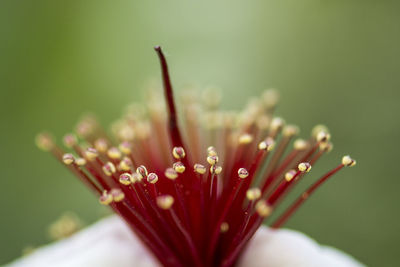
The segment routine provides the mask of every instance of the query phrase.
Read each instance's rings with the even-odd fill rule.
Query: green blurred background
[[[0,264],[19,256],[24,246],[48,243],[47,226],[65,211],[74,211],[87,223],[91,223],[104,213],[93,196],[49,155],[38,150],[33,143],[35,134],[44,129],[50,130],[59,138],[73,127],[80,114],[86,111],[94,111],[105,125],[117,118],[126,104],[142,97],[145,81],[159,75],[158,61],[151,47],[162,44],[167,52],[174,83],[178,91],[187,82],[220,86],[225,94],[223,104],[228,107],[241,108],[242,99],[261,93],[264,88],[275,87],[280,90],[281,98],[278,114],[303,128],[302,136],[307,136],[312,126],[322,122],[330,126],[335,148],[313,171],[314,177],[337,163],[343,154],[350,153],[358,162],[357,167],[345,170],[317,192],[286,226],[302,231],[321,242],[343,249],[370,266],[397,266],[400,236],[399,221],[399,185],[397,160],[399,131],[400,65],[400,6],[397,1],[312,1],[154,1],[19,1],[3,0],[0,4],[0,94],[1,125]]]

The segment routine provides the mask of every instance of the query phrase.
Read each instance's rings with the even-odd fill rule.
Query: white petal
[[[157,261],[131,232],[122,220],[114,216],[103,220],[69,238],[38,249],[33,253],[10,264],[6,267],[89,267],[107,267],[111,266],[126,267],[136,266],[147,267],[160,267]],[[363,266],[351,257],[333,248],[319,246],[316,242],[301,233],[289,230],[272,230],[262,226],[258,231],[239,261],[238,267],[322,267],[356,267]]]
[[[10,264],[6,267],[89,267],[93,266],[98,267],[108,267],[112,266],[125,267],[139,266],[148,267],[154,267],[159,266],[157,262],[153,257],[135,236],[121,219],[113,215],[112,217],[104,219],[69,238],[63,240],[38,249],[33,253]]]
[[[357,267],[364,266],[351,257],[338,250],[332,248],[321,246],[313,240],[299,232],[285,229],[279,230],[273,230],[266,227],[261,227],[257,232],[254,238],[249,245],[239,261],[238,267],[323,267]]]

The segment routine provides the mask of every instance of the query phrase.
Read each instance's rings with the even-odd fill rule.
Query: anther
[[[211,146],[210,145],[207,149],[208,156],[217,156],[217,153],[215,147]]]
[[[106,190],[104,190],[102,195],[99,198],[99,202],[104,205],[109,205],[113,200],[113,198],[111,194],[108,194]]]
[[[273,107],[278,103],[279,97],[279,93],[274,89],[268,89],[263,92],[262,97],[264,103],[267,108],[269,108]]]
[[[132,182],[132,175],[128,173],[124,173],[122,174],[121,174],[119,178],[119,182],[124,185],[130,185]]]
[[[173,165],[173,169],[178,173],[183,173],[185,171],[185,167],[183,163],[181,162],[175,162]]]
[[[172,153],[174,158],[179,160],[184,158],[185,156],[185,152],[183,148],[184,147],[174,147]]]
[[[253,140],[253,136],[249,134],[246,133],[246,134],[241,135],[239,138],[239,144],[248,144],[252,142]]]
[[[174,202],[174,198],[172,196],[168,195],[157,196],[156,202],[159,208],[166,210],[168,210],[172,206]]]
[[[164,173],[167,178],[171,180],[175,180],[178,176],[178,173],[172,168],[167,168]]]
[[[105,153],[107,151],[108,147],[107,139],[106,141],[104,138],[100,138],[96,140],[94,146],[98,152],[99,151],[101,153]]]
[[[266,200],[259,200],[256,204],[255,209],[259,216],[264,217],[266,217],[271,214],[272,210],[272,208],[264,201]]]
[[[311,169],[311,165],[307,162],[303,162],[298,165],[298,170],[302,172],[309,172]]]
[[[157,174],[153,173],[149,173],[147,177],[147,181],[150,183],[154,184],[157,183],[158,179],[158,178]]]
[[[53,138],[47,133],[41,133],[37,135],[35,139],[36,144],[39,148],[40,149],[44,151],[48,151],[52,149],[54,146]]]
[[[259,199],[261,196],[261,190],[258,188],[251,188],[246,191],[246,195],[247,199],[251,201]]]
[[[218,156],[214,155],[213,156],[209,156],[207,157],[207,161],[210,165],[214,165],[218,163]]]
[[[207,170],[206,167],[200,164],[195,164],[194,167],[194,172],[201,174],[204,174],[206,171]]]
[[[64,136],[63,141],[64,145],[68,148],[70,148],[76,145],[78,141],[77,142],[77,138],[75,134],[68,134]]]
[[[134,174],[131,174],[131,179],[132,183],[141,182],[141,181],[143,178],[140,174],[136,173],[132,173]]]
[[[116,170],[115,166],[112,162],[108,162],[104,165],[103,165],[102,169],[104,173],[108,176],[110,176],[116,172]]]
[[[73,155],[69,153],[65,153],[67,154],[64,154],[62,159],[64,163],[64,164],[69,165],[73,163],[74,163],[75,159]]]
[[[292,170],[288,171],[285,175],[285,180],[288,182],[290,182],[295,176],[297,172],[295,171],[297,170]]]
[[[329,133],[329,129],[324,125],[320,124],[315,126],[314,126],[311,133],[312,135],[312,137],[317,138],[318,134],[321,132]]]
[[[86,159],[90,160],[88,161],[93,161],[94,159],[98,157],[98,151],[96,149],[92,148],[87,148],[86,152],[85,150],[85,155]]]
[[[82,158],[77,158],[75,161],[75,163],[79,166],[84,166],[86,163],[86,159]]]
[[[115,188],[113,189],[111,189],[110,194],[112,196],[112,200],[115,202],[121,202],[124,198],[125,196],[121,189]]]
[[[223,222],[220,227],[221,233],[226,233],[229,229],[229,224],[227,222]]]
[[[140,166],[136,169],[136,173],[140,175],[142,179],[147,177],[148,173],[148,172],[145,166],[142,165]]]
[[[308,142],[303,139],[296,139],[293,145],[295,150],[297,150],[301,151],[305,150],[308,146],[309,145]]]
[[[353,159],[348,155],[344,156],[342,159],[342,164],[345,166],[347,166],[351,167],[355,165],[356,165],[356,161]]]
[[[243,179],[247,177],[248,177],[249,173],[245,168],[240,168],[238,171],[238,176]]]
[[[272,138],[268,137],[265,140],[259,143],[258,148],[260,150],[265,150],[269,151],[273,150],[275,143],[275,142]]]
[[[333,144],[329,142],[323,142],[321,143],[320,143],[319,147],[321,151],[328,152],[330,152],[333,148]]]
[[[273,119],[271,123],[271,127],[270,125],[271,130],[275,132],[276,131],[280,130],[283,126],[285,122],[284,121],[282,118],[276,117],[274,118]]]
[[[122,153],[126,155],[130,154],[132,151],[132,146],[130,142],[126,141],[125,141],[120,144],[119,143],[119,148]]]
[[[299,130],[299,128],[297,126],[293,125],[288,125],[283,128],[283,135],[287,137],[291,137],[298,134]]]
[[[214,173],[218,175],[219,174],[222,172],[222,168],[221,166],[217,166],[213,165],[210,167],[210,171],[213,175]]]
[[[121,157],[121,153],[119,149],[115,147],[111,147],[107,152],[108,157],[112,159],[120,159]]]
[[[119,165],[119,169],[123,171],[128,171],[132,170],[133,166],[133,164],[129,157],[125,157],[120,161]]]
[[[330,137],[330,134],[324,131],[321,131],[317,134],[316,139],[319,142],[325,142],[329,141]]]

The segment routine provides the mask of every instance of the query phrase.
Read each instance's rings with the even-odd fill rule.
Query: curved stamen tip
[[[160,45],[156,45],[155,47],[154,45],[154,50],[158,52],[161,51],[161,46]]]

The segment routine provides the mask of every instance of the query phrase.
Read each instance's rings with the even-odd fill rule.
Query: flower
[[[152,255],[131,232],[128,226],[116,215],[102,220],[69,238],[38,249],[26,256],[6,266],[9,267],[87,267],[91,266],[102,267],[116,266],[123,267],[139,266],[144,267],[156,267],[161,266]],[[321,247],[312,240],[301,233],[289,230],[272,230],[262,225],[257,232],[238,262],[238,267],[294,267],[311,267],[315,266],[334,267],[356,267],[363,266],[348,255],[329,247]]]
[[[291,189],[309,173],[313,165],[325,154],[331,150],[330,135],[326,127],[321,125],[315,127],[309,140],[298,139],[293,142],[293,149],[285,155],[286,150],[299,131],[297,126],[285,124],[284,119],[272,117],[278,97],[275,91],[266,91],[261,98],[251,101],[242,113],[237,113],[218,111],[219,95],[212,90],[205,94],[203,107],[199,104],[198,97],[187,95],[181,105],[176,106],[166,60],[160,46],[154,47],[160,59],[166,102],[166,113],[162,106],[162,98],[150,94],[146,109],[137,105],[132,107],[123,119],[116,122],[112,128],[117,144],[110,138],[93,117],[86,117],[77,125],[76,134],[67,134],[64,138],[64,144],[71,152],[64,152],[48,134],[39,134],[36,141],[39,147],[50,152],[98,196],[101,204],[108,206],[125,221],[131,230],[163,266],[215,266],[228,267],[236,264],[245,248],[262,224],[274,211]],[[345,166],[354,166],[357,161],[345,155],[339,165],[320,177],[275,221],[270,223],[272,228],[280,228],[317,188]],[[265,237],[285,236],[284,232],[270,232]],[[248,249],[250,254],[258,249]],[[177,107],[184,111],[179,114]]]

